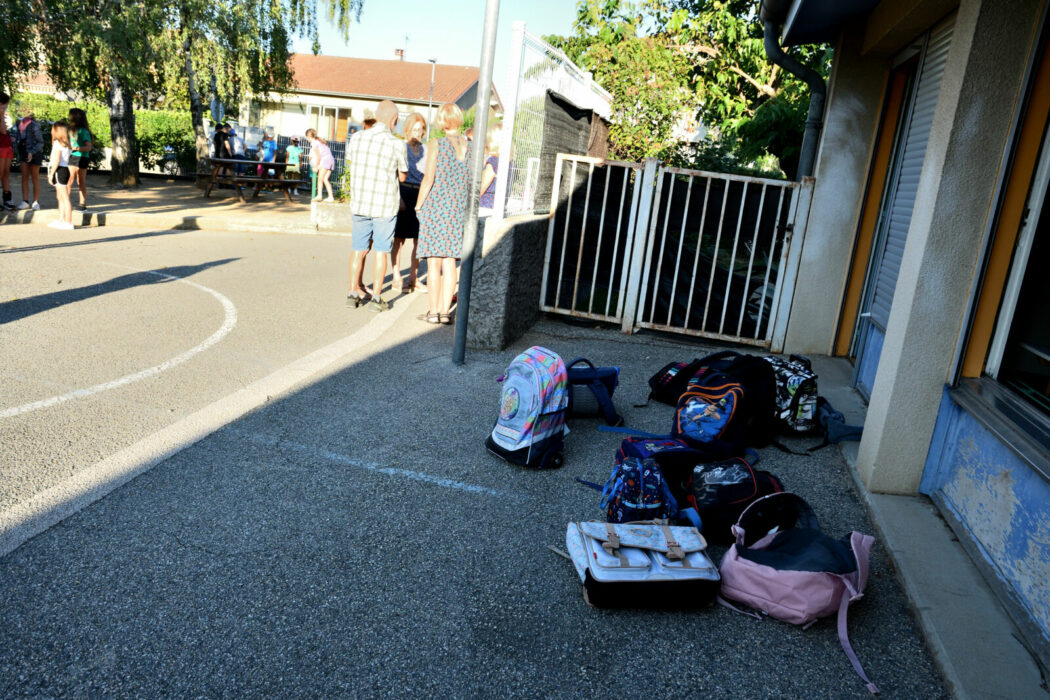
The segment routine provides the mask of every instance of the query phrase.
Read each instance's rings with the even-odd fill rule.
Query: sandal
[[[450,314],[439,314],[439,322],[443,325],[451,325],[451,318]]]
[[[436,314],[424,313],[416,316],[417,319],[429,323],[434,324],[438,324],[440,321],[440,315]]]

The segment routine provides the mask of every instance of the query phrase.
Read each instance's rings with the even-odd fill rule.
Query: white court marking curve
[[[232,331],[238,320],[236,307],[227,297],[215,290],[184,278],[151,270],[144,270],[102,261],[102,264],[153,275],[186,284],[209,294],[219,301],[224,310],[224,320],[221,327],[200,344],[158,365],[103,383],[33,402],[0,410],[0,419],[16,416],[96,394],[156,376],[185,362],[216,344]],[[52,255],[48,257],[70,258],[66,256]]]

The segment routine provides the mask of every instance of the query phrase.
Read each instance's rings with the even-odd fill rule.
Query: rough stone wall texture
[[[471,303],[466,342],[471,348],[502,350],[528,330],[540,317],[539,306],[543,264],[549,218],[543,215],[511,217],[493,225],[491,220],[486,221],[480,260],[475,265],[472,281]]]

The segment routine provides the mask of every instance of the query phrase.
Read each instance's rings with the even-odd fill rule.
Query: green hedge
[[[162,110],[135,110],[136,131],[141,163],[149,167],[156,167],[165,157],[165,147],[171,147],[173,156],[185,171],[194,172],[196,164],[195,141],[189,112]],[[50,96],[30,93],[21,93],[13,96],[12,102],[30,106],[36,118],[40,121],[45,140],[45,156],[50,150],[50,128],[48,123],[67,118],[70,108],[77,107],[84,109],[95,141],[91,156],[92,165],[98,166],[103,156],[103,148],[111,144],[111,136],[107,106],[89,102],[67,102]]]

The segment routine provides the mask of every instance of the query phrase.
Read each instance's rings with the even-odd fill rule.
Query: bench
[[[252,198],[257,197],[263,186],[271,186],[282,190],[289,203],[293,201],[290,193],[292,189],[309,186],[310,180],[290,179],[244,174],[220,174],[219,170],[226,169],[235,172],[235,167],[245,167],[255,171],[260,162],[247,160],[220,158],[211,158],[212,170],[203,196],[208,198],[215,184],[230,184],[236,189],[241,202],[246,202],[243,191],[245,186],[254,187]],[[265,165],[283,173],[286,164],[266,163]]]

